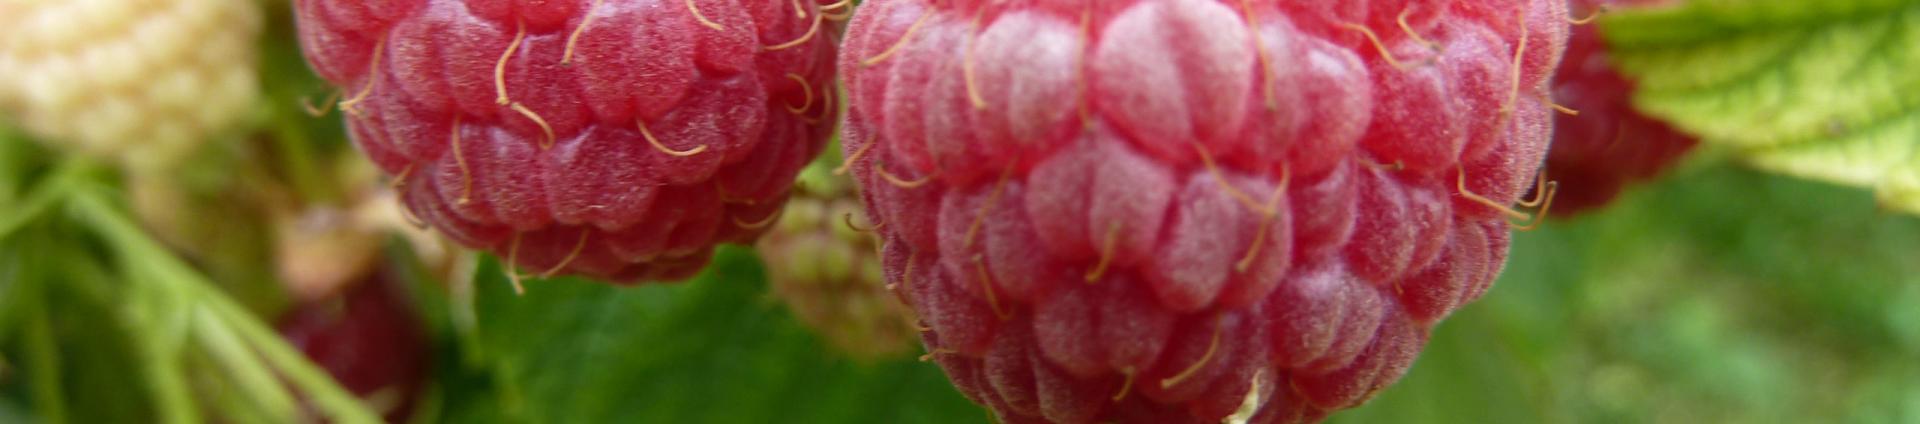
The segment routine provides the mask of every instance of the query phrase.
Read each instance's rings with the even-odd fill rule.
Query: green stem
[[[149,272],[154,282],[185,294],[196,304],[209,308],[222,323],[237,331],[239,338],[260,353],[271,366],[279,370],[296,387],[312,397],[318,407],[336,422],[351,423],[378,423],[381,419],[355,397],[344,389],[324,371],[286,343],[281,337],[213,285],[150,239],[106,200],[109,195],[103,188],[95,186],[77,190],[72,202],[76,211],[121,254],[142,263],[141,269]]]
[[[331,376],[289,345],[277,334],[255,319],[244,309],[224,296],[209,296],[208,304],[213,310],[226,316],[227,320],[239,333],[242,339],[250,343],[270,364],[278,369],[296,386],[312,397],[317,407],[337,422],[352,423],[381,423],[381,418],[367,407],[361,400],[344,389]]]
[[[28,303],[39,301],[38,297],[28,290],[30,284],[37,284],[37,280],[21,277],[21,268],[26,263],[19,257],[23,254],[11,246],[0,246],[0,262],[0,346],[5,346],[15,327],[14,323],[28,307]]]
[[[295,122],[284,119],[277,119],[273,126],[273,137],[278,148],[276,152],[291,184],[303,201],[313,203],[327,203],[338,199],[337,195],[321,167],[315,164],[314,158],[321,157],[313,148],[306,131]]]
[[[297,401],[276,378],[272,371],[256,357],[230,328],[221,321],[215,312],[203,306],[195,306],[192,317],[194,333],[201,346],[205,347],[212,360],[232,376],[232,384],[240,398],[245,399],[277,421],[291,421],[297,418],[298,410]]]
[[[166,325],[176,323],[168,315],[172,307],[177,307],[182,303],[165,298],[172,294],[150,288],[132,287],[128,290],[134,298],[127,301],[133,311],[123,312],[127,329],[140,355],[141,367],[148,377],[149,388],[154,396],[161,423],[200,423],[201,417],[198,405],[194,402],[192,390],[181,364],[185,354],[184,329]],[[129,267],[128,273],[140,272],[135,268]],[[140,278],[129,278],[130,283]]]
[[[20,170],[24,169],[22,158],[21,146],[15,144],[25,142],[13,137],[4,126],[0,126],[0,204],[15,204],[19,188]]]
[[[34,302],[30,302],[26,329],[27,351],[26,359],[28,363],[35,406],[44,421],[51,424],[59,424],[67,422],[60,364],[59,348],[52,331],[49,313],[44,306],[47,300],[43,295]]]
[[[138,283],[145,276],[129,266],[133,263],[121,257],[123,278],[108,275],[101,270],[110,268],[91,259],[90,253],[79,253],[58,243],[41,241],[55,250],[46,254],[53,269],[60,269],[60,287],[65,294],[79,297],[89,314],[97,311],[113,314],[114,331],[126,336],[133,352],[130,359],[135,361],[153,401],[155,422],[190,423],[199,421],[199,409],[193,400],[191,390],[180,364],[184,356],[182,340],[187,328],[171,324],[164,314],[172,306],[186,304],[177,294],[159,290],[151,285]],[[129,284],[116,284],[123,279]]]
[[[88,227],[100,233],[115,250],[128,286],[122,289],[126,306],[120,313],[134,345],[156,403],[157,421],[167,423],[199,423],[201,416],[181,364],[184,359],[185,337],[190,328],[181,320],[180,309],[194,303],[180,291],[167,286],[164,282],[173,280],[164,270],[146,265],[151,257],[167,255],[157,246],[143,246],[138,242],[146,239],[137,227],[109,206],[107,189],[95,184],[82,184],[74,188],[68,206]]]
[[[196,384],[200,389],[201,403],[218,412],[218,419],[234,423],[268,423],[297,422],[299,417],[272,416],[263,410],[263,406],[245,393],[248,389],[231,378],[221,378],[228,366],[224,361],[216,358],[209,352],[191,352],[186,356],[184,365],[192,374],[205,377],[199,378]]]
[[[90,167],[85,161],[76,159],[71,159],[64,162],[39,184],[20,202],[0,215],[0,240],[4,240],[15,232],[34,220],[70,193],[71,188]]]

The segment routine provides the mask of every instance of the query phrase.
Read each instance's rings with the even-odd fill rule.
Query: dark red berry
[[[1572,29],[1565,58],[1556,73],[1553,88],[1555,102],[1578,112],[1555,117],[1555,136],[1547,161],[1550,178],[1558,181],[1559,188],[1553,213],[1558,216],[1571,216],[1607,205],[1625,186],[1653,178],[1674,165],[1697,144],[1697,140],[1662,121],[1642,114],[1633,108],[1631,99],[1636,85],[1615,70],[1596,25],[1584,25]],[[1600,4],[1617,5],[1630,2],[1581,0],[1575,2],[1575,13],[1592,14]]]
[[[424,329],[397,286],[386,277],[376,275],[368,281],[363,281],[336,298],[303,304],[283,316],[278,326],[283,337],[331,375],[348,391],[360,397],[390,422],[405,422],[419,397],[427,376],[429,350]]]

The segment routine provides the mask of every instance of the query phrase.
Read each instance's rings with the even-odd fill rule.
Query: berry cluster
[[[1359,404],[1406,372],[1437,321],[1487,290],[1505,261],[1510,221],[1535,218],[1514,205],[1548,207],[1556,185],[1533,185],[1554,124],[1547,85],[1567,40],[1567,5],[1559,0],[1031,0],[872,0],[861,6],[836,54],[837,21],[848,4],[727,0],[297,0],[303,40],[314,69],[345,91],[344,109],[357,144],[401,184],[408,208],[459,242],[496,253],[521,267],[623,280],[682,278],[703,265],[715,242],[749,240],[774,221],[793,177],[821,145],[839,106],[830,82],[837,67],[845,92],[844,155],[881,244],[878,257],[887,283],[925,325],[921,340],[963,393],[1005,421],[1304,422]],[[775,263],[776,280],[800,277],[806,267]],[[797,208],[792,222],[818,223],[821,208]]]

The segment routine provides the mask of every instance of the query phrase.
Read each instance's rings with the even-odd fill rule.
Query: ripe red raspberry
[[[1263,422],[1309,421],[1359,404],[1404,373],[1438,319],[1484,292],[1505,261],[1511,205],[1532,182],[1551,128],[1545,83],[1564,44],[1566,11],[1561,0],[1382,1],[1378,2],[1157,0],[992,2],[981,1],[872,0],[850,24],[840,62],[850,101],[844,148],[880,234],[887,277],[928,328],[922,340],[962,393],[1008,422],[1217,422],[1228,417]]]
[[[1559,181],[1560,187],[1553,213],[1558,216],[1569,216],[1601,207],[1608,203],[1628,184],[1653,178],[1672,166],[1697,144],[1697,140],[1662,121],[1642,114],[1632,107],[1631,98],[1635,85],[1612,68],[1606,46],[1594,25],[1585,25],[1572,29],[1565,58],[1556,73],[1553,86],[1555,102],[1577,111],[1577,115],[1562,114],[1556,118],[1555,137],[1546,163],[1551,177]],[[1601,4],[1616,5],[1624,2],[1614,0],[1600,1],[1575,1],[1575,14],[1585,16]]]
[[[376,274],[335,298],[302,304],[282,317],[278,327],[283,337],[331,375],[348,391],[364,399],[389,422],[404,422],[425,383],[429,350],[426,344],[425,331],[398,291],[399,287],[382,275]]]
[[[346,97],[340,104],[356,144],[401,186],[403,200],[413,213],[465,246],[488,250],[531,272],[582,274],[615,281],[684,279],[705,265],[716,242],[751,242],[783,203],[793,177],[821,148],[834,118],[829,94],[834,47],[820,7],[810,2],[696,0],[296,0],[303,50],[316,73],[339,87]]]

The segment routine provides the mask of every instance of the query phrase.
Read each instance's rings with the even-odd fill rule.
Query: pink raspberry
[[[567,272],[617,281],[684,279],[705,265],[716,242],[751,242],[783,203],[794,176],[823,146],[836,111],[830,96],[834,48],[821,8],[811,2],[694,0],[296,0],[303,49],[314,71],[343,90],[340,104],[356,144],[401,186],[402,199],[414,215],[466,246],[488,250],[520,268],[547,275]]]
[[[1676,129],[1664,122],[1640,113],[1631,106],[1635,84],[1617,72],[1610,61],[1605,44],[1595,26],[1585,25],[1572,29],[1564,61],[1554,75],[1553,90],[1555,101],[1575,111],[1577,115],[1562,114],[1556,117],[1556,133],[1547,160],[1547,168],[1560,185],[1554,216],[1570,216],[1599,208],[1612,201],[1626,185],[1653,178],[1674,165],[1697,144],[1697,139]],[[1583,17],[1596,12],[1601,4],[1614,5],[1636,2],[1579,0],[1575,2],[1575,13]]]
[[[1310,421],[1359,404],[1406,372],[1438,319],[1484,292],[1505,263],[1509,217],[1532,218],[1509,207],[1532,184],[1552,127],[1545,84],[1566,40],[1566,9],[1560,0],[1375,1],[1040,0],[1030,2],[871,0],[849,26],[839,63],[850,100],[844,148],[884,244],[882,256],[890,283],[928,327],[922,341],[961,392],[1006,422],[1216,422],[1234,417],[1259,422]]]

